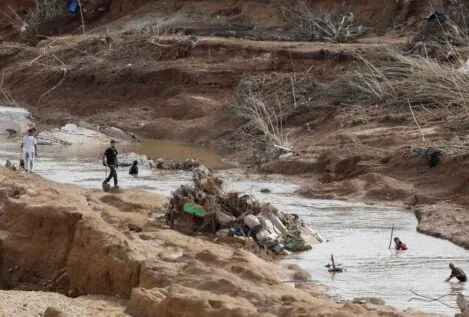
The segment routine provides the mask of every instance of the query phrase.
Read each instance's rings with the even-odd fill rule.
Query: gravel
[[[72,317],[90,316],[103,317],[125,317],[129,315],[123,313],[126,305],[125,301],[118,299],[100,296],[85,296],[73,299],[57,293],[38,292],[30,291],[0,291],[0,317],[3,311],[5,317],[38,317],[42,316],[46,309],[51,306],[60,310]]]

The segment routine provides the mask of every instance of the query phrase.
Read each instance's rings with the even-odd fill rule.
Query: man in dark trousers
[[[454,266],[451,262],[449,265],[449,267],[451,270],[451,275],[444,281],[448,282],[451,278],[456,277],[459,281],[460,282],[466,282],[467,280],[467,278],[465,274],[462,269],[459,268]]]
[[[103,164],[104,166],[108,166],[110,169],[110,173],[106,180],[104,180],[103,184],[107,184],[113,177],[114,181],[114,188],[119,188],[118,183],[117,172],[116,170],[118,166],[118,162],[117,157],[118,153],[115,147],[115,141],[111,139],[111,146],[104,152],[103,157]]]

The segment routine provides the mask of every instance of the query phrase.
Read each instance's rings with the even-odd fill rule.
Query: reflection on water
[[[221,156],[207,148],[184,144],[171,141],[145,139],[138,143],[118,143],[116,147],[119,153],[125,153],[132,152],[146,155],[147,157],[155,159],[156,158],[173,159],[177,161],[183,161],[188,158],[195,158],[200,162],[206,166],[215,169],[223,169],[232,168],[232,165],[222,160]],[[101,146],[87,146],[83,145],[77,146],[39,146],[38,151],[41,155],[45,154],[68,159],[86,159],[93,160],[100,159],[104,151],[108,145],[104,144]],[[20,138],[11,138],[1,137],[3,151],[7,149],[13,152],[18,151],[18,158],[21,152],[19,146],[21,142]]]
[[[409,301],[414,296],[411,291],[431,297],[436,297],[450,293],[454,294],[441,299],[447,304],[455,305],[455,293],[461,292],[468,294],[468,285],[443,282],[451,274],[447,264],[451,262],[468,272],[469,252],[446,241],[416,233],[417,222],[413,214],[394,208],[348,202],[306,199],[292,194],[297,187],[293,184],[236,180],[229,171],[221,171],[221,176],[225,177],[227,189],[253,194],[259,199],[273,203],[279,209],[301,215],[311,226],[319,229],[328,242],[315,247],[310,251],[291,256],[284,262],[298,264],[311,273],[313,279],[329,287],[331,295],[347,299],[358,297],[379,297],[384,299],[387,304],[401,308],[412,308],[451,316],[456,310],[435,302]],[[72,149],[68,147],[49,149],[42,147],[37,162],[37,173],[55,181],[75,184],[89,188],[100,188],[105,175],[105,169],[96,156],[89,156],[89,152],[79,149],[72,155]],[[121,188],[138,188],[162,194],[167,196],[180,185],[190,182],[192,173],[142,169],[139,177],[133,177],[128,174],[128,169],[118,169]],[[410,247],[408,251],[389,250],[390,227],[394,224],[397,235]],[[19,155],[18,145],[4,142],[0,146],[0,159],[3,163],[6,158],[16,160]],[[333,253],[337,263],[343,264],[347,271],[333,276],[324,267],[329,261]],[[263,188],[269,188],[272,193],[264,194],[259,191]]]
[[[245,190],[251,187],[251,191],[264,200],[271,202],[279,208],[298,214],[313,227],[317,228],[328,241],[315,247],[310,251],[293,255],[283,262],[298,264],[312,274],[313,279],[329,287],[330,295],[348,299],[359,297],[381,297],[389,305],[402,308],[412,308],[434,313],[453,315],[457,310],[445,306],[437,302],[408,301],[415,296],[411,291],[431,297],[436,297],[447,294],[454,294],[441,300],[451,306],[456,306],[455,299],[458,292],[469,295],[468,285],[455,281],[446,284],[444,280],[451,274],[447,264],[451,262],[468,272],[469,252],[447,241],[424,235],[416,232],[417,221],[413,214],[395,208],[347,202],[306,199],[290,194],[292,190],[291,185],[275,184],[259,184],[254,187],[252,182],[237,182],[232,185],[239,190]],[[408,245],[409,251],[388,250],[392,223],[395,228],[395,234]],[[332,253],[336,262],[341,264],[346,268],[346,272],[333,275],[328,272],[325,265],[329,263]],[[270,195],[264,195],[259,192],[262,187],[268,187],[274,190]]]
[[[134,144],[134,152],[141,153],[153,158],[161,157],[164,158],[171,158],[178,161],[182,161],[188,158],[196,158],[203,164],[211,168],[218,169],[223,169],[232,168],[233,166],[222,160],[221,156],[205,148],[184,144],[161,140],[153,140],[145,139],[140,143]]]

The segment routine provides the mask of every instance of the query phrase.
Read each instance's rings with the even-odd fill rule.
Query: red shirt
[[[408,248],[406,244],[403,242],[401,240],[397,246],[397,249],[400,250],[407,250]]]

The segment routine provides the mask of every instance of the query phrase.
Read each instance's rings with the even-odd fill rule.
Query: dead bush
[[[25,18],[25,22],[33,28],[35,28],[42,24],[64,15],[67,14],[66,2],[62,0],[35,0],[36,5],[29,10]]]
[[[347,12],[341,15],[337,15],[329,13],[312,11],[305,3],[296,3],[283,6],[282,9],[284,16],[293,25],[296,35],[296,40],[319,41],[344,42],[352,42],[366,33],[367,29],[362,25],[356,22],[353,12]]]
[[[291,149],[288,128],[289,123],[298,121],[298,117],[309,110],[315,100],[322,91],[322,87],[317,83],[313,75],[306,72],[304,73],[273,73],[247,77],[241,80],[232,99],[226,105],[226,110],[232,115],[244,118],[246,123],[240,126],[232,133],[223,140],[230,144],[237,144],[230,149],[234,152],[242,153],[243,162],[258,168],[276,158],[287,149]],[[292,123],[292,127],[298,124]]]
[[[456,69],[451,65],[440,63],[434,59],[418,56],[408,56],[397,52],[393,51],[389,53],[390,60],[379,65],[374,65],[364,59],[365,68],[355,71],[349,79],[349,84],[363,97],[371,104],[400,105],[405,105],[409,103],[413,105],[440,106],[445,107],[458,106],[466,108],[466,104],[469,99],[469,75]]]
[[[280,102],[277,97],[272,100],[268,100],[263,96],[263,92],[258,89],[260,78],[247,78],[241,82],[236,91],[234,99],[230,104],[231,110],[237,115],[247,119],[256,130],[262,133],[263,142],[272,146],[278,146],[286,148],[290,148],[288,137],[284,129],[284,119],[288,110]]]

